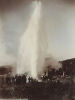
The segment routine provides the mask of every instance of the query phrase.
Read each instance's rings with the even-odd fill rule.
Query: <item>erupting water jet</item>
[[[26,72],[30,72],[29,73],[33,78],[37,78],[38,73],[41,66],[43,66],[45,50],[44,46],[45,48],[45,46],[43,42],[44,41],[46,41],[42,39],[44,39],[43,36],[46,37],[39,31],[40,29],[39,25],[40,27],[41,12],[41,8],[42,4],[41,6],[41,1],[35,1],[33,2],[34,8],[34,10],[30,19],[29,22],[28,26],[21,39],[21,41],[19,51],[19,55],[17,65],[17,72],[18,74],[22,74]]]

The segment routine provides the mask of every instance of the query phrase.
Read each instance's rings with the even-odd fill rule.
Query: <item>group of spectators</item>
[[[38,81],[39,80],[35,80],[31,77],[26,74],[19,75],[15,74],[17,75],[11,75],[13,74],[9,73],[3,78],[3,82],[1,83],[8,85],[23,85],[27,83]],[[64,74],[62,69],[61,68],[58,70],[53,69],[47,72],[43,72],[45,73],[42,75],[41,74],[41,78],[42,83],[44,81],[53,80],[53,78],[55,75],[57,79],[59,75],[60,76],[64,76],[66,74]]]
[[[14,85],[25,85],[28,81],[29,83],[33,81],[33,78],[29,76],[29,77],[25,74],[19,75],[15,74],[17,75],[11,75],[11,73],[8,74],[4,77],[3,78],[2,83],[6,85],[10,85],[8,86],[12,85],[16,86]]]

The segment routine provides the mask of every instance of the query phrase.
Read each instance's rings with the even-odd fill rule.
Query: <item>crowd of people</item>
[[[26,74],[19,75],[15,74],[17,75],[11,75],[11,73],[8,73],[8,74],[4,76],[2,80],[2,84],[9,85],[10,86],[11,85],[15,85],[13,86],[18,85],[26,85],[24,84],[29,83],[33,81],[33,78],[29,76],[28,78]]]
[[[3,77],[2,84],[9,85],[25,85],[27,83],[34,82],[38,82],[38,80],[34,79],[26,74],[19,75],[15,74],[17,75],[11,75],[13,74],[9,73]],[[40,80],[43,82],[45,81],[52,80],[54,77],[55,75],[57,79],[59,75],[61,78],[63,76],[64,78],[65,75],[63,71],[61,70],[63,69],[56,70],[54,69],[50,70],[52,71],[44,72],[44,74],[40,76]]]

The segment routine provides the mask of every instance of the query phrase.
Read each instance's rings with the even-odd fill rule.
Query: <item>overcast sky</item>
[[[44,30],[48,37],[48,52],[56,59],[61,60],[71,58],[75,58],[75,4],[74,0],[41,0],[42,4],[42,10],[41,14],[44,26]],[[3,0],[1,1],[0,2],[0,62],[1,64],[6,63],[4,64],[14,63],[16,60],[18,50],[19,46],[19,41],[21,37],[25,31],[28,25],[29,20],[33,10],[32,7],[32,1],[30,0]],[[40,28],[42,27],[41,25]],[[43,32],[43,29],[42,30]]]

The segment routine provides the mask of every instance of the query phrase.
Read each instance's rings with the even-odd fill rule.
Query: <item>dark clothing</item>
[[[22,77],[22,84],[25,84],[26,82],[26,76],[24,74]]]

